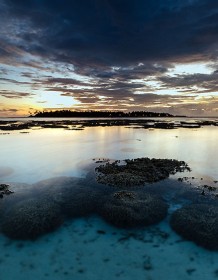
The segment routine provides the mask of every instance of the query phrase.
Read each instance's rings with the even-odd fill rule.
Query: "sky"
[[[170,113],[175,115],[198,116],[218,116],[218,0],[212,0],[34,0],[0,0],[0,117],[6,117],[27,116],[37,111],[62,109],[81,110],[111,110],[134,111],[138,110]]]

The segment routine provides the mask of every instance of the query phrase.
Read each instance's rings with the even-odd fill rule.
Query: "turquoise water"
[[[0,135],[1,156],[0,173],[0,183],[10,183],[16,193],[25,192],[32,188],[31,185],[41,180],[62,176],[85,178],[88,172],[94,168],[96,160],[104,158],[117,159],[135,158],[139,157],[170,158],[186,161],[192,169],[190,173],[173,175],[168,179],[147,187],[151,191],[161,194],[170,203],[169,214],[160,224],[140,229],[130,230],[118,229],[106,223],[98,216],[65,220],[64,224],[55,231],[41,237],[34,241],[14,241],[0,234],[0,278],[5,280],[18,279],[83,279],[149,279],[216,279],[218,275],[218,253],[209,251],[183,239],[171,230],[169,226],[169,218],[171,213],[182,205],[191,197],[200,193],[199,185],[208,184],[216,186],[214,182],[218,180],[218,164],[216,156],[216,145],[218,137],[218,129],[214,127],[205,127],[198,129],[154,130],[136,129],[121,127],[96,127],[78,131],[71,131],[60,129],[31,130],[27,135],[15,130],[5,135]],[[177,178],[182,176],[195,177],[184,183],[178,183]],[[90,184],[90,180],[86,179],[86,185]]]
[[[67,223],[54,233],[43,237],[34,242],[11,242],[1,236],[0,242],[1,248],[0,258],[1,262],[0,273],[2,279],[100,279],[138,279],[216,279],[218,266],[217,265],[218,256],[217,253],[207,251],[189,242],[185,242],[168,228],[166,221],[162,223],[158,226],[154,226],[141,231],[134,232],[133,237],[126,238],[128,235],[126,231],[118,230],[109,226],[96,216],[88,219],[80,219]],[[96,230],[103,230],[105,234],[98,234]],[[169,234],[168,239],[164,236]]]

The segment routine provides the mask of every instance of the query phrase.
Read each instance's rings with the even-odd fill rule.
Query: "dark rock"
[[[203,190],[201,193],[201,195],[205,195],[205,191]]]
[[[107,233],[103,230],[97,230],[97,233],[100,234],[105,234]]]
[[[5,184],[0,184],[0,191],[4,191],[9,189],[7,188],[11,185]]]
[[[15,193],[7,188],[11,187],[9,186],[11,185],[5,184],[0,184],[0,198],[3,198],[5,194],[8,195],[13,194],[11,193]]]
[[[19,130],[28,129],[32,126],[31,125],[30,123],[14,123],[12,124],[8,123],[8,125],[0,125],[0,130]]]
[[[63,220],[58,205],[48,200],[34,199],[27,199],[29,200],[24,200],[17,203],[13,206],[3,215],[1,223],[1,230],[4,234],[10,238],[15,239],[28,239],[32,240],[45,233],[52,231],[57,228],[61,224]]]
[[[125,190],[117,192],[107,195],[105,201],[99,209],[99,213],[105,220],[114,225],[118,227],[125,227],[123,228],[142,226],[146,226],[160,222],[167,214],[168,205],[161,199],[157,196],[146,193],[140,193],[132,191],[130,192]]]
[[[211,250],[218,250],[218,206],[214,205],[202,204],[191,204],[184,207],[174,212],[171,218],[170,224],[175,231],[183,237],[194,242],[199,245]]]
[[[146,257],[146,260],[144,261],[143,268],[146,270],[151,270],[153,268],[151,262],[150,257]]]
[[[205,184],[204,186],[203,184],[203,188],[205,188],[209,190],[210,191],[215,191],[216,189],[216,187],[210,186]]]
[[[161,122],[157,122],[154,124],[154,128],[165,129],[174,129],[175,127],[173,123]]]
[[[4,191],[4,194],[9,195],[13,193],[14,193],[14,192],[7,189],[7,190]]]

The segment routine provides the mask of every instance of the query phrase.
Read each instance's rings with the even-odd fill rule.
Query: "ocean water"
[[[182,174],[178,173],[165,180],[146,186],[149,190],[159,194],[167,200],[170,206],[168,216],[160,223],[156,225],[137,229],[118,229],[108,224],[96,214],[87,217],[65,220],[64,224],[53,232],[42,236],[34,241],[14,241],[0,233],[0,279],[10,280],[15,279],[21,280],[42,279],[93,279],[149,279],[218,279],[218,252],[209,251],[185,240],[170,229],[169,220],[171,213],[185,203],[191,197],[196,195],[202,199],[206,199],[211,195],[208,191],[206,198],[199,196],[202,190],[202,185],[207,184],[216,187],[218,178],[217,144],[218,134],[218,128],[214,126],[207,126],[197,129],[191,129],[181,128],[173,130],[153,129],[137,129],[120,127],[88,127],[83,130],[45,129],[33,129],[28,133],[20,133],[20,131],[12,131],[8,134],[0,135],[1,158],[0,167],[0,183],[7,183],[11,185],[15,193],[26,192],[31,188],[31,194],[35,195],[32,185],[42,180],[64,176],[82,178],[87,185],[93,184],[87,174],[91,174],[99,159],[129,159],[141,157],[178,159],[186,161],[193,171]],[[189,177],[186,181],[181,183],[177,179],[185,176]],[[217,201],[212,196],[211,201]]]

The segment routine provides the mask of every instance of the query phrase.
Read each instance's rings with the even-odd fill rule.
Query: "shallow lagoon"
[[[11,131],[10,134],[0,135],[1,156],[0,173],[1,179],[6,181],[32,183],[47,178],[59,176],[73,176],[84,177],[85,173],[82,166],[87,164],[93,159],[103,158],[120,159],[143,157],[158,158],[170,158],[187,161],[194,173],[216,178],[218,165],[216,151],[217,147],[218,131],[217,127],[209,126],[196,129],[185,129],[185,128],[169,130],[155,129],[148,130],[144,129],[137,129],[122,127],[93,127],[82,130],[46,129],[35,129],[26,134],[18,131]]]
[[[107,224],[97,216],[66,221],[64,225],[52,233],[41,237],[34,242],[26,241],[13,241],[0,234],[0,277],[7,280],[12,279],[120,279],[164,279],[216,279],[218,275],[218,253],[205,250],[191,242],[185,241],[171,230],[168,224],[168,217],[160,224],[146,228],[134,230],[125,230],[117,229]],[[8,183],[21,182],[31,184],[44,179],[61,176],[73,176],[85,178],[88,171],[95,165],[93,159],[105,158],[120,159],[143,157],[158,158],[172,158],[186,161],[192,169],[192,173],[174,175],[167,179],[151,186],[156,191],[162,193],[167,198],[171,197],[170,213],[182,204],[183,200],[181,195],[177,195],[172,191],[178,192],[179,184],[176,178],[186,176],[196,178],[186,183],[186,188],[193,188],[200,197],[201,189],[196,187],[205,184],[214,184],[217,179],[218,162],[216,156],[216,144],[218,137],[218,127],[208,126],[197,129],[188,129],[182,128],[171,130],[153,129],[149,130],[120,127],[93,127],[82,130],[71,131],[62,129],[33,129],[28,134],[17,131],[11,131],[10,134],[0,135],[1,153],[0,175],[1,183]]]

